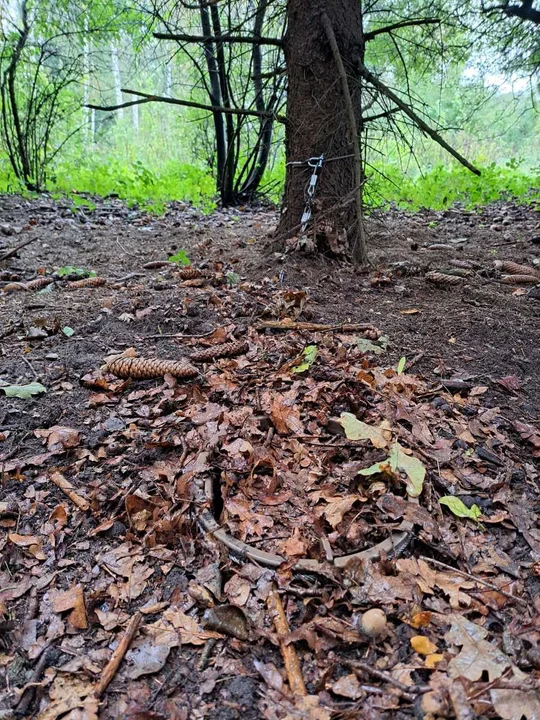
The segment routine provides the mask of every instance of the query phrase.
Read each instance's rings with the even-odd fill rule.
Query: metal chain
[[[289,165],[306,165],[313,170],[304,194],[305,198],[305,207],[300,221],[301,227],[301,234],[305,233],[308,224],[312,216],[312,211],[317,185],[325,160],[324,155],[311,157],[306,161],[286,163]]]

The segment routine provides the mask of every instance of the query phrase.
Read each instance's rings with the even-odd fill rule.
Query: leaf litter
[[[374,327],[364,336],[338,327],[307,329],[294,325],[310,310],[309,294],[234,278],[227,268],[207,266],[194,286],[180,276],[183,255],[163,271],[169,278],[178,275],[181,302],[214,308],[212,333],[176,342],[176,361],[186,362],[197,352],[204,360],[196,376],[184,379],[164,370],[155,379],[116,376],[91,366],[80,368],[83,423],[75,426],[58,415],[38,426],[14,452],[0,456],[3,490],[0,506],[0,668],[3,678],[0,703],[1,716],[174,718],[225,717],[219,685],[232,682],[227,716],[276,718],[417,717],[429,699],[437,709],[433,717],[467,717],[465,711],[513,720],[538,718],[540,533],[537,525],[538,431],[534,425],[506,419],[501,408],[484,406],[485,385],[472,383],[464,393],[410,373],[404,358],[394,368],[379,351],[389,341]],[[362,629],[361,617],[376,608],[386,619],[378,639]],[[222,358],[208,348],[241,341],[242,354]],[[366,555],[405,527],[406,542]],[[249,302],[258,311],[249,324],[235,321],[240,307]],[[55,382],[46,389],[64,403],[72,390]],[[498,382],[513,393],[521,385],[508,376]],[[39,408],[40,397],[24,390],[21,396]],[[101,357],[123,354],[113,341]],[[280,329],[260,328],[260,321],[282,322]],[[216,528],[208,530],[202,514],[210,513]],[[79,292],[126,293],[102,287]],[[144,344],[145,358],[161,356]],[[267,563],[268,556],[283,558],[278,566]]]

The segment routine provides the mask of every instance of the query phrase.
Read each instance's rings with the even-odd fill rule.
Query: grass
[[[163,213],[169,201],[189,202],[207,213],[216,207],[215,182],[207,170],[196,165],[172,159],[157,161],[155,167],[149,167],[138,159],[123,160],[97,153],[85,158],[65,158],[51,171],[49,187],[52,196],[71,197],[75,206],[92,207],[93,203],[79,193],[102,197],[117,196],[131,206],[137,206],[157,214]],[[411,211],[427,208],[441,210],[458,203],[469,209],[501,199],[509,199],[524,203],[540,200],[540,167],[527,169],[521,161],[511,160],[502,166],[494,163],[481,166],[482,173],[480,177],[453,163],[437,165],[422,174],[404,173],[396,162],[387,161],[369,169],[366,197],[368,206],[382,208],[392,205]],[[262,187],[274,202],[278,202],[282,191],[285,168],[283,160],[265,175]],[[6,162],[0,159],[0,192],[14,193],[23,191]]]

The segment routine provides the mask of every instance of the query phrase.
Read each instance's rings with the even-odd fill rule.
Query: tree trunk
[[[363,232],[359,197],[362,175],[359,167],[358,134],[360,123],[360,83],[359,68],[363,53],[361,6],[359,0],[328,0],[324,3],[311,0],[287,0],[287,33],[285,39],[285,53],[289,79],[286,136],[287,163],[303,162],[312,157],[324,155],[325,160],[318,177],[314,199],[311,206],[312,215],[304,233],[312,247],[337,253],[352,253],[361,261],[365,260],[358,251]],[[306,189],[313,171],[308,165],[287,165],[285,196],[278,234],[282,239],[301,235],[301,218],[306,205]],[[340,74],[339,55],[346,75]],[[328,34],[335,35],[334,49]]]

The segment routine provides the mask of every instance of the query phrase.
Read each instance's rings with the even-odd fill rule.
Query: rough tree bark
[[[328,0],[321,2],[310,0],[287,0],[287,32],[285,38],[285,54],[289,78],[286,135],[286,156],[289,164],[324,154],[325,160],[317,185],[312,219],[306,231],[319,249],[329,248],[334,252],[350,252],[363,262],[359,255],[361,224],[357,208],[358,172],[351,132],[351,107],[347,98],[325,26],[324,15],[333,32],[345,70],[356,130],[354,142],[358,142],[358,132],[360,125],[360,69],[363,58],[363,44],[361,6],[359,0]],[[293,164],[287,166],[285,197],[278,235],[287,239],[299,234],[301,217],[305,206],[305,191],[311,172],[310,168]]]

